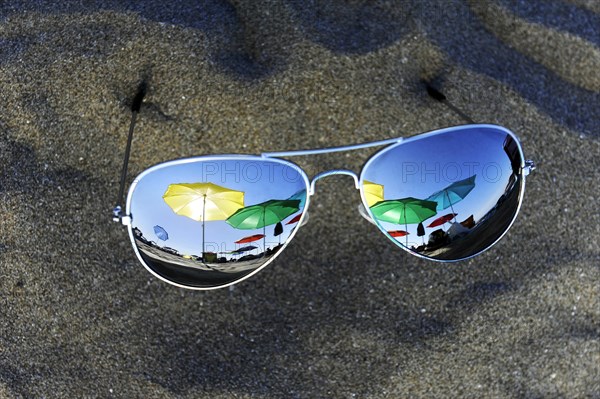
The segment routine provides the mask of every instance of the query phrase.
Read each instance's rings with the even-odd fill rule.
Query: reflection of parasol
[[[374,216],[377,220],[382,221],[405,225],[405,230],[407,230],[407,224],[413,224],[421,222],[436,214],[436,202],[417,199],[412,197],[405,197],[407,198],[380,201],[370,208]],[[408,236],[406,239],[406,246],[408,246]]]
[[[452,205],[462,200],[472,191],[475,186],[475,181],[476,175],[472,175],[471,177],[455,182],[443,189],[434,193],[425,200],[437,202],[437,210],[440,211],[449,207],[451,207],[452,213],[455,213]]]
[[[430,228],[436,227],[444,224],[448,222],[457,216],[459,214],[453,213],[449,213],[436,219],[430,223],[427,227]]]
[[[281,245],[281,236],[283,233],[283,226],[280,221],[275,225],[274,232],[274,236],[278,236],[279,238],[279,245]]]
[[[170,184],[163,196],[163,199],[176,214],[188,217],[194,220],[202,222],[202,256],[204,261],[205,239],[205,221],[224,220],[244,206],[244,193],[210,183],[182,183],[178,184]]]
[[[422,223],[423,222],[420,222],[417,227],[417,236],[423,237],[422,238],[422,244],[424,245],[425,228],[424,227]]]
[[[401,230],[396,230],[392,231],[388,231],[388,234],[393,237],[402,237],[410,234],[409,232]]]
[[[256,246],[251,245],[249,246],[245,246],[233,251],[225,251],[220,252],[218,253],[222,254],[239,255],[245,252],[250,251],[257,248]]]
[[[236,250],[231,252],[233,254],[238,255],[242,253],[250,251],[256,249],[257,247],[253,245],[249,245],[251,246],[245,246],[240,248]]]
[[[299,222],[302,216],[302,213],[301,213],[297,215],[285,224],[288,225],[293,224]]]
[[[164,241],[168,240],[169,237],[168,234],[165,229],[158,225],[155,225],[153,228],[154,232],[158,238]]]
[[[384,200],[384,186],[382,185],[365,180],[363,185],[364,189],[365,198],[368,206],[371,207],[377,203]]]
[[[266,236],[265,226],[278,223],[299,210],[300,199],[294,200],[269,200],[259,204],[248,206],[238,210],[225,221],[233,227],[240,229],[254,229],[263,228],[263,235]],[[263,248],[266,253],[266,238],[263,236]]]
[[[287,199],[290,200],[299,200],[298,209],[303,209],[305,205],[306,199],[306,191],[307,190],[303,189],[294,194]]]
[[[236,241],[235,240],[235,244],[241,244],[253,242],[258,240],[264,237],[264,235],[262,234],[256,234],[254,235],[248,236]]]

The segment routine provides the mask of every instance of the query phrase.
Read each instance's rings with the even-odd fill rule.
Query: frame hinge
[[[113,214],[112,221],[120,223],[126,226],[130,225],[132,220],[131,215],[124,215],[120,206],[115,206],[113,209]]]
[[[534,161],[532,160],[526,160],[523,169],[523,174],[526,176],[536,169],[536,166]]]

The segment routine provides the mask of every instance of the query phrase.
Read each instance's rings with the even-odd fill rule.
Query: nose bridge
[[[316,182],[322,178],[329,176],[336,175],[347,175],[352,177],[354,181],[356,189],[359,189],[359,180],[358,175],[354,172],[350,170],[344,169],[336,169],[322,172],[314,176],[310,184],[309,195],[314,195]]]

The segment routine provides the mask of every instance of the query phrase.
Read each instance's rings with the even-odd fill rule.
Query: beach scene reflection
[[[143,260],[153,271],[171,280],[185,285],[206,286],[221,285],[238,279],[260,267],[281,250],[299,224],[306,201],[306,181],[297,169],[287,164],[269,160],[214,160],[171,165],[152,171],[137,182],[131,201],[132,229],[133,239]]]
[[[364,173],[363,190],[371,215],[385,233],[399,244],[421,255],[442,260],[456,260],[471,256],[485,249],[495,242],[509,226],[517,212],[521,190],[521,158],[517,142],[505,131],[491,127],[469,127],[464,129],[424,138],[420,140],[405,143],[379,155]]]

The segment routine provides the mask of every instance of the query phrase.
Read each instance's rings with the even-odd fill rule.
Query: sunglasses
[[[452,262],[474,257],[494,245],[507,231],[515,220],[523,198],[526,177],[535,167],[533,161],[526,161],[517,136],[504,127],[488,124],[467,124],[438,130],[406,138],[397,138],[332,148],[262,153],[258,155],[209,155],[175,160],[155,165],[135,177],[128,192],[125,212],[118,204],[113,210],[113,219],[127,226],[133,248],[139,260],[150,273],[162,280],[180,287],[202,290],[225,287],[246,279],[271,263],[285,248],[308,218],[308,210],[316,181],[331,175],[347,175],[352,177],[361,197],[360,214],[373,224],[394,244],[416,256],[440,262]],[[351,170],[339,169],[322,172],[310,178],[298,165],[284,158],[355,150],[382,147],[369,158],[358,174]],[[143,95],[141,90],[134,104],[118,201],[122,199],[133,130]]]

